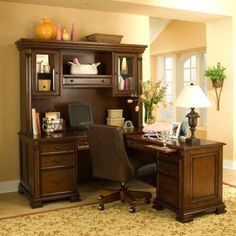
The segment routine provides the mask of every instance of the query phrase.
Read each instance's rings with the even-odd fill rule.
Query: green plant
[[[226,68],[222,66],[221,65],[219,61],[217,64],[217,66],[209,67],[208,67],[207,71],[206,69],[204,75],[208,77],[209,79],[214,80],[224,80],[226,78],[225,71]]]

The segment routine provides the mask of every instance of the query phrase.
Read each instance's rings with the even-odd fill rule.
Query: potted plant
[[[217,101],[217,110],[220,110],[220,98],[223,85],[224,79],[226,78],[225,71],[226,68],[222,66],[221,65],[219,61],[217,64],[217,66],[210,67],[206,70],[205,71],[204,75],[211,79],[213,87],[214,87],[216,95]],[[220,88],[218,92],[217,88]]]
[[[206,70],[205,71],[204,75],[208,77],[208,78],[212,80],[212,84],[214,88],[218,88],[223,86],[223,82],[226,77],[225,72],[225,70],[226,68],[222,66],[221,65],[219,61],[217,64],[217,66],[210,67]]]
[[[160,102],[164,102],[163,103],[165,107],[166,103],[165,99],[167,86],[163,85],[161,80],[157,81],[148,80],[146,81],[141,81],[142,93],[140,96],[135,95],[131,95],[131,97],[135,97],[135,99],[128,99],[127,101],[128,103],[132,103],[133,101],[137,101],[137,105],[135,107],[135,111],[138,112],[140,107],[140,104],[143,103],[144,107],[144,120],[146,124],[151,124],[155,122],[155,110],[154,112],[155,107],[157,107]]]

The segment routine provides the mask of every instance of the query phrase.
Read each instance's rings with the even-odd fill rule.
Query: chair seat
[[[134,174],[136,178],[139,177],[141,177],[154,174],[156,171],[156,164],[154,163],[149,163],[144,165],[137,160],[137,158],[131,157],[129,155],[129,159],[134,171]]]

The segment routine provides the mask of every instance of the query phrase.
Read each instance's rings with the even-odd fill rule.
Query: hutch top
[[[45,112],[52,111],[60,112],[61,116],[65,121],[65,126],[68,127],[68,113],[67,104],[77,102],[87,103],[91,105],[94,121],[96,123],[106,123],[107,109],[123,109],[124,118],[133,122],[135,127],[142,126],[142,116],[141,112],[135,113],[133,105],[126,102],[128,97],[132,94],[140,94],[140,82],[142,79],[142,54],[147,46],[143,45],[121,44],[113,44],[78,41],[63,41],[49,40],[27,39],[23,38],[15,42],[20,53],[20,62],[21,116],[21,132],[27,134],[32,134],[32,117],[31,112],[33,107],[40,114],[41,119]],[[85,73],[77,74],[71,70],[72,65],[76,68],[75,61],[81,65],[91,68],[95,63],[97,67],[97,72],[85,71]]]

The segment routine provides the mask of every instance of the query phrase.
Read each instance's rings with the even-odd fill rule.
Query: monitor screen
[[[76,128],[85,127],[89,124],[93,123],[93,119],[90,105],[89,104],[75,103],[70,103],[72,104],[68,104],[69,117],[70,125],[72,128]]]

